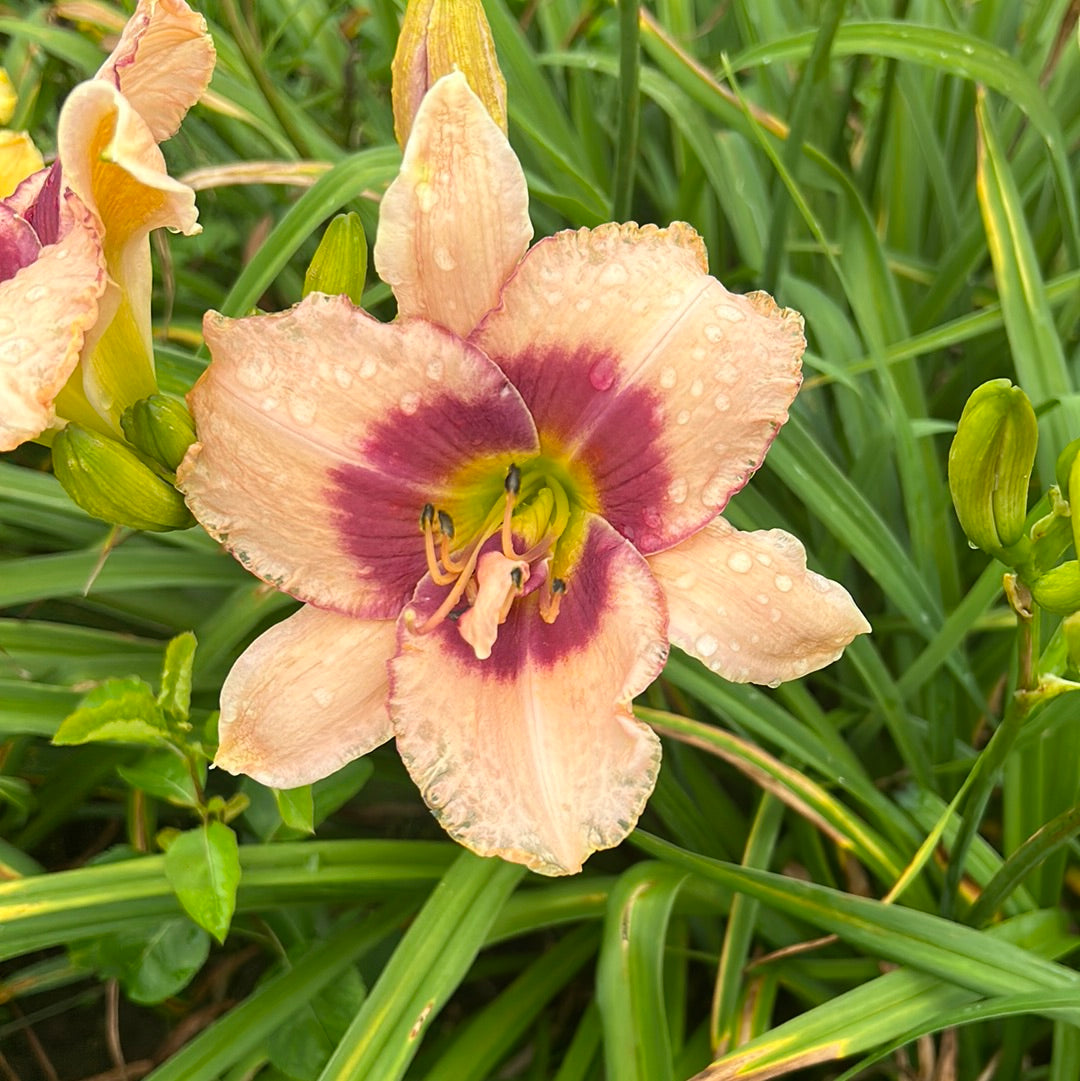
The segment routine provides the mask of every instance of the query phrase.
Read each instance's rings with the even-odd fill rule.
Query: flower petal
[[[260,636],[238,659],[221,689],[220,744],[215,764],[235,774],[243,773],[264,784],[279,788],[290,788],[317,781],[387,741],[393,735],[387,710],[387,661],[395,649],[395,622],[356,620],[307,605]]]
[[[632,829],[655,782],[660,756],[659,740],[631,713],[630,700],[657,676],[667,655],[663,597],[639,554],[600,518],[591,518],[583,553],[570,577],[557,621],[547,625],[538,614],[538,590],[514,603],[488,658],[480,661],[450,619],[422,635],[415,629],[438,604],[444,592],[425,579],[399,623],[399,651],[391,663],[390,711],[401,757],[435,816],[451,836],[483,856],[496,854],[545,874],[575,873],[592,851],[617,845]]]
[[[707,527],[680,545],[649,558],[649,565],[664,590],[670,611],[670,641],[728,680],[773,685],[800,677],[836,660],[853,638],[872,629],[843,586],[807,569],[805,552],[799,540],[782,530],[741,532],[719,517]]]
[[[96,411],[118,429],[120,413],[134,401],[155,392],[150,316],[152,279],[148,234],[153,228],[166,227],[191,235],[199,231],[193,190],[168,176],[164,161],[150,128],[114,86],[102,80],[90,80],[74,88],[61,110],[57,140],[64,180],[100,218],[104,228],[104,248],[110,279],[97,325],[86,343],[82,373],[82,387]]]
[[[395,618],[427,568],[418,520],[425,502],[450,503],[455,475],[475,457],[534,453],[537,445],[533,424],[514,390],[488,358],[445,331],[419,319],[382,325],[342,297],[313,293],[289,312],[232,321],[210,312],[203,329],[214,360],[189,397],[201,441],[182,463],[178,478],[195,516],[255,574],[301,599],[364,618]]]
[[[592,474],[604,517],[647,554],[677,543],[709,521],[758,468],[798,389],[804,341],[800,316],[781,309],[765,294],[733,295],[705,272],[704,249],[695,231],[678,222],[666,229],[629,224],[560,233],[535,245],[505,288],[500,308],[488,315],[472,338],[507,373],[533,414],[545,449],[577,458]]]
[[[22,268],[31,264],[37,259],[42,247],[41,242],[30,223],[14,211],[5,202],[0,202],[0,283],[9,280]]]
[[[383,197],[374,260],[379,274],[393,289],[401,316],[420,315],[465,337],[496,302],[499,290],[527,248],[532,232],[529,216],[527,184],[520,165],[505,137],[459,71],[437,81],[422,101],[405,151],[401,171]]]
[[[43,160],[40,153],[27,133],[2,130],[0,134],[0,198],[7,198],[23,180],[43,167]]]
[[[96,76],[115,85],[146,122],[156,142],[160,143],[174,134],[188,110],[199,99],[209,82],[217,56],[204,19],[181,0],[140,0],[135,12],[128,21],[119,42]]]
[[[97,221],[72,192],[66,192],[59,205],[59,239],[41,249],[36,258],[0,284],[0,451],[9,450],[41,434],[54,420],[54,399],[76,367],[86,334],[97,318],[99,300],[107,282]]]

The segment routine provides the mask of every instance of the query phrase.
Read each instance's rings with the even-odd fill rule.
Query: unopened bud
[[[480,0],[409,0],[392,66],[392,98],[396,137],[401,147],[405,145],[421,102],[428,89],[440,78],[458,69],[464,74],[470,87],[502,130],[507,131],[506,84],[498,64],[493,38]]]
[[[52,449],[53,466],[55,474],[74,502],[92,516],[111,523],[142,530],[159,532],[187,528],[195,522],[176,489],[155,472],[137,452],[120,441],[74,424],[70,424],[56,435]]]
[[[360,306],[368,262],[368,246],[361,218],[353,211],[346,214],[339,214],[328,225],[306,272],[303,288],[303,297],[315,291],[331,295],[345,294],[355,305]]]
[[[948,471],[950,491],[960,524],[972,544],[1007,563],[1011,561],[1008,549],[1023,537],[1030,477],[1034,462],[1038,437],[1037,422],[1030,401],[1020,388],[1012,386],[1006,378],[983,383],[971,394],[963,410],[949,454]]]
[[[1067,615],[1080,610],[1080,563],[1076,560],[1071,560],[1048,571],[1030,584],[1031,595],[1036,603],[1049,612],[1060,615]]]
[[[140,451],[152,458],[170,471],[174,473],[196,437],[194,424],[185,404],[159,393],[135,402],[121,416],[121,426],[126,439]]]

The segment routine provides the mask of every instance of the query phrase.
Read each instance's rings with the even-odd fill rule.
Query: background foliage
[[[783,526],[806,540],[813,567],[846,584],[875,627],[827,671],[773,691],[726,684],[677,653],[640,710],[666,737],[662,779],[635,836],[569,881],[549,881],[459,851],[432,822],[390,746],[306,791],[284,795],[205,770],[219,685],[239,651],[292,604],[256,583],[198,530],[160,536],[113,534],[73,506],[46,470],[47,452],[28,446],[0,463],[0,1072],[12,1078],[392,1080],[659,1081],[783,1076],[990,1079],[1080,1078],[1080,975],[1074,970],[1080,729],[1069,692],[1032,709],[1003,762],[983,750],[1013,694],[1015,627],[1000,594],[1001,567],[968,548],[952,516],[944,470],[950,434],[972,388],[1001,375],[1024,386],[1041,416],[1037,492],[1052,482],[1056,453],[1078,434],[1080,65],[1074,0],[658,0],[651,4],[486,0],[509,89],[511,139],[527,170],[537,233],[627,216],[645,223],[687,219],[706,237],[714,273],[733,289],[767,288],[807,317],[806,385],[764,468],[728,511],[739,528]],[[211,93],[164,148],[172,170],[200,188],[201,237],[159,239],[156,316],[163,388],[183,394],[206,362],[199,335],[201,312],[294,304],[324,221],[340,208],[358,210],[372,242],[381,192],[398,167],[387,92],[401,6],[391,0],[198,0],[220,53]],[[51,148],[59,104],[74,83],[93,73],[130,8],[102,2],[0,1],[1,58],[20,95],[14,126]],[[67,716],[122,699],[130,705],[92,723],[138,720],[141,742],[49,742]],[[1075,677],[1057,621],[1043,616],[1040,671]],[[186,880],[160,843],[187,846],[202,877]],[[372,280],[364,304],[390,318],[389,291]]]

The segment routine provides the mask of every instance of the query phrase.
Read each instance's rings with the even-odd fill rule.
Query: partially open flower
[[[181,0],[141,0],[117,46],[95,77],[75,87],[62,107],[57,130],[58,158],[54,164],[27,177],[0,206],[0,450],[9,450],[65,420],[76,420],[89,428],[118,433],[120,417],[128,405],[156,391],[150,324],[151,274],[149,231],[163,226],[190,234],[198,231],[193,191],[169,177],[158,144],[172,135],[208,83],[215,56],[204,21]]]
[[[314,781],[391,737],[432,811],[451,835],[481,854],[497,854],[547,874],[574,873],[591,851],[616,845],[632,829],[657,778],[660,742],[633,714],[630,701],[660,673],[671,640],[729,679],[770,683],[797,677],[831,661],[868,625],[842,587],[807,570],[802,545],[782,531],[740,533],[716,516],[759,466],[799,387],[803,321],[762,294],[735,296],[707,273],[703,242],[689,226],[610,225],[556,234],[531,248],[525,175],[505,138],[459,72],[437,81],[419,108],[399,176],[383,199],[374,261],[398,300],[398,321],[382,325],[342,298],[313,294],[289,312],[234,320],[209,313],[204,330],[214,359],[190,397],[200,439],[178,473],[196,517],[259,576],[309,603],[256,641],[238,661],[222,690],[219,765],[281,788]]]

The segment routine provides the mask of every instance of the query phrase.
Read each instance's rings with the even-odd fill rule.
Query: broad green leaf
[[[190,706],[193,664],[197,643],[194,633],[187,632],[172,639],[166,648],[161,675],[161,685],[157,700],[167,717],[175,723],[186,722]]]
[[[288,1076],[299,1081],[315,1081],[358,1011],[366,994],[366,989],[356,967],[348,967],[333,982],[318,992],[294,1015],[289,1024],[277,1028],[266,1044],[267,1055],[272,1064]]]
[[[314,833],[314,804],[311,784],[287,790],[273,789],[275,801],[282,820],[286,826],[303,833]]]
[[[199,796],[188,760],[175,751],[169,750],[149,753],[136,763],[117,766],[117,771],[128,784],[156,798],[176,805],[195,808],[199,806]],[[200,782],[205,780],[204,770]]]
[[[108,680],[84,698],[81,707],[65,718],[53,737],[53,742],[60,745],[73,745],[91,742],[114,742],[144,744],[159,746],[167,742],[169,737],[164,718],[150,687],[140,680],[134,679]]]
[[[148,1004],[159,1003],[183,990],[202,966],[209,953],[210,939],[206,932],[186,918],[176,918],[136,926],[93,939],[71,951],[74,962],[94,968],[101,978],[117,978],[132,1001]]]
[[[213,821],[205,825],[178,835],[165,853],[165,874],[183,907],[195,922],[212,934],[219,942],[223,942],[229,928],[236,903],[236,895],[240,877],[240,866],[236,834],[221,822]]]

